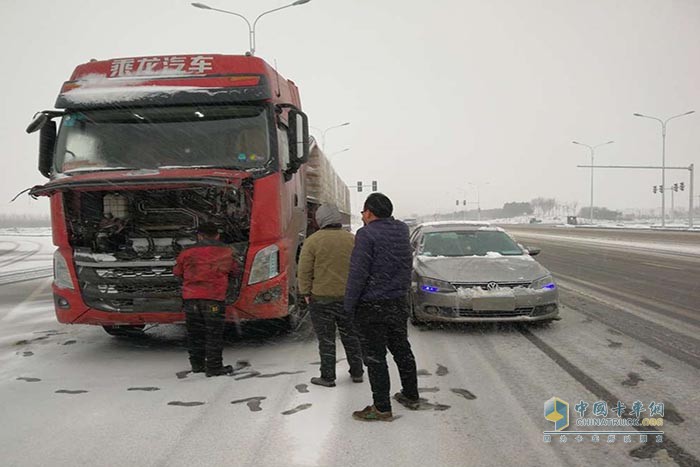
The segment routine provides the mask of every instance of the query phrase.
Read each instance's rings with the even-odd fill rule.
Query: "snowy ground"
[[[30,277],[46,277],[51,273],[52,263],[52,256],[55,249],[52,243],[51,233],[50,229],[0,229],[0,284],[14,283],[18,279]]]
[[[181,373],[188,368],[182,327],[164,326],[149,331],[146,338],[133,340],[112,338],[97,327],[60,325],[55,322],[48,277],[0,287],[0,464],[13,466],[76,465],[107,466],[131,465],[148,466],[232,465],[254,466],[493,465],[695,465],[700,454],[700,402],[697,391],[700,379],[697,367],[684,363],[635,336],[631,320],[621,329],[585,311],[589,309],[605,316],[616,312],[596,302],[565,301],[561,320],[549,326],[451,326],[408,329],[420,372],[419,385],[427,403],[420,412],[393,405],[397,419],[390,423],[365,423],[352,420],[350,413],[370,403],[369,383],[351,383],[339,344],[338,387],[325,389],[308,383],[318,371],[316,342],[306,326],[297,334],[279,336],[269,332],[249,332],[240,337],[232,336],[225,349],[226,362],[245,361],[251,365],[235,376],[214,378]],[[589,439],[543,442],[543,431],[553,428],[543,417],[543,403],[554,395],[572,405],[580,400],[593,401],[611,396],[629,405],[635,400],[666,400],[668,422],[663,428],[670,442],[659,446],[638,440],[594,443]],[[653,329],[666,340],[674,340],[674,333],[642,317],[638,325]],[[36,237],[22,237],[13,255],[34,251]],[[50,239],[36,256],[44,258],[33,262],[50,266]],[[391,364],[393,390],[399,390],[395,367]],[[697,335],[697,327],[686,326],[686,335]]]

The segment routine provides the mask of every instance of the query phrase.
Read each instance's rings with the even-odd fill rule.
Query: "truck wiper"
[[[70,175],[74,173],[82,173],[104,171],[108,171],[131,170],[140,170],[135,167],[87,167],[85,168],[77,168],[62,172],[62,173],[66,175]]]

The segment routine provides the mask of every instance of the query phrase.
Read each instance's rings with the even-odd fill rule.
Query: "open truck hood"
[[[254,176],[250,172],[224,169],[185,169],[176,168],[172,169],[144,169],[110,170],[85,173],[77,173],[70,175],[61,175],[42,185],[35,186],[28,192],[32,196],[49,196],[55,192],[70,189],[88,189],[112,187],[122,189],[127,189],[131,187],[175,188],[185,186],[229,186],[240,187],[243,180]]]

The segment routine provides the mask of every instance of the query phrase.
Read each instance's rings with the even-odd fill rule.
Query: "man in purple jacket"
[[[407,297],[411,281],[412,256],[407,225],[391,217],[394,208],[389,198],[382,193],[373,193],[366,199],[362,213],[364,225],[356,234],[346,289],[344,307],[347,314],[353,316],[362,347],[364,362],[367,368],[372,391],[374,404],[352,414],[354,419],[366,421],[389,421],[393,420],[390,398],[390,381],[386,358],[387,347],[392,354],[399,371],[403,389],[393,397],[403,405],[414,410],[419,406],[416,365],[407,334],[407,320],[408,316]]]

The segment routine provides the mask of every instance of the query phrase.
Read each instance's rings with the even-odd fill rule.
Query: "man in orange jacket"
[[[239,268],[232,248],[221,242],[217,227],[212,223],[203,223],[198,227],[197,244],[183,250],[178,256],[173,271],[174,275],[182,279],[182,293],[188,339],[189,360],[194,373],[206,372],[206,377],[233,374],[232,365],[223,365],[222,360],[225,302],[230,276],[239,274]]]

